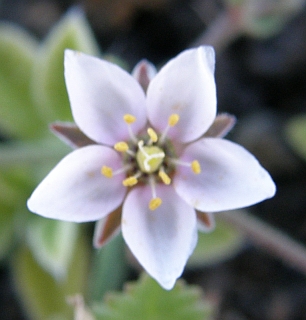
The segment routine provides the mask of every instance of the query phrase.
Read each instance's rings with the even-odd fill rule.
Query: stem
[[[235,18],[235,17],[232,13],[232,11],[228,9],[228,10],[221,12],[217,17],[199,37],[195,41],[190,44],[190,47],[196,47],[202,45],[209,45],[213,46],[217,54],[221,53],[227,47],[241,34],[241,29]]]
[[[251,215],[244,211],[233,211],[231,212],[223,212],[218,214],[221,218],[238,228],[258,246],[264,249],[275,256],[279,258],[293,267],[306,274],[306,248],[302,245],[284,233],[261,220]]]

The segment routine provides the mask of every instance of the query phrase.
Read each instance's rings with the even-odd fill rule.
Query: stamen
[[[111,168],[107,166],[103,166],[101,169],[101,174],[108,178],[112,178],[113,176],[113,172],[112,168]]]
[[[132,177],[129,177],[122,181],[122,184],[126,187],[131,187],[137,184],[138,183],[138,179],[134,176],[130,176]]]
[[[119,152],[125,152],[131,156],[134,157],[136,156],[135,152],[133,152],[133,151],[129,149],[129,147],[127,143],[123,141],[121,141],[119,142],[114,145],[114,149]]]
[[[101,174],[108,178],[111,178],[116,175],[120,174],[129,170],[133,167],[131,166],[133,165],[129,164],[123,167],[118,169],[119,170],[113,171],[114,170],[110,167],[106,166],[102,166],[101,170]]]
[[[200,174],[201,172],[201,167],[199,162],[197,161],[199,160],[193,160],[191,163],[182,161],[178,159],[168,158],[168,162],[169,161],[175,165],[179,165],[187,167],[191,167],[192,170],[194,174]]]
[[[193,160],[195,161],[192,161],[191,166],[192,171],[196,174],[200,174],[201,172],[201,167],[198,161],[197,160]]]
[[[153,130],[155,129],[149,128],[148,127],[147,132],[150,138],[151,142],[155,143],[156,141],[157,143],[158,138],[157,133]]]
[[[162,202],[161,198],[157,197],[158,198],[154,198],[150,200],[149,205],[149,209],[153,211],[157,209],[162,203]]]
[[[156,193],[156,189],[154,177],[151,174],[149,177],[149,183],[151,187],[152,194],[152,198],[149,203],[149,209],[153,211],[159,207],[162,203],[162,202],[161,198],[157,197]]]
[[[178,122],[180,118],[178,114],[171,114],[168,120],[168,125],[171,127],[175,126]]]
[[[171,114],[168,119],[168,124],[164,131],[163,132],[159,140],[160,143],[163,143],[168,133],[169,129],[177,124],[180,118],[178,114]]]
[[[161,169],[158,174],[160,178],[164,184],[169,185],[171,182],[171,178]]]
[[[114,145],[114,149],[119,152],[126,152],[129,148],[128,144],[126,142],[120,141],[122,142],[119,142]]]
[[[136,121],[136,117],[130,114],[125,114],[123,118],[124,120],[127,124],[131,124],[135,122]]]
[[[128,127],[128,132],[130,137],[132,141],[136,144],[138,140],[137,139],[135,135],[132,130],[131,126],[130,125],[136,121],[136,117],[130,114],[125,114],[123,117],[124,121],[127,123]]]

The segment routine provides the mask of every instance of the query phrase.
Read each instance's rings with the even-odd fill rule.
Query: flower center
[[[137,153],[136,154],[136,159],[139,167],[142,172],[147,173],[153,173],[157,171],[160,167],[164,159],[165,155],[165,154],[161,148],[157,146],[143,146],[143,142],[141,139],[138,144],[139,149]]]
[[[147,129],[147,137],[142,136],[141,139],[135,135],[131,126],[137,119],[132,115],[126,114],[123,118],[127,125],[130,137],[130,141],[119,141],[114,146],[115,150],[123,154],[123,167],[113,171],[112,168],[105,166],[102,167],[101,172],[106,178],[111,178],[115,175],[123,172],[127,172],[127,177],[121,183],[126,187],[132,187],[139,183],[139,179],[143,183],[149,184],[151,188],[152,198],[148,205],[150,210],[156,210],[162,203],[162,199],[157,196],[156,183],[162,183],[168,186],[172,182],[171,177],[177,165],[190,167],[194,174],[198,174],[202,171],[199,163],[196,159],[190,163],[184,162],[178,159],[176,155],[173,151],[173,147],[167,136],[169,130],[179,122],[179,114],[174,114],[170,115],[167,126],[159,136],[152,127]]]

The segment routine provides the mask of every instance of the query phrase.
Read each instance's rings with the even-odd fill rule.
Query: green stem
[[[306,274],[306,248],[302,245],[290,237],[279,230],[259,219],[251,215],[244,211],[232,211],[219,213],[218,214],[222,219],[232,224],[249,237],[254,244],[262,248],[303,273]]]

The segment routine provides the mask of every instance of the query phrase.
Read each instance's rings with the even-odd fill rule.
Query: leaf
[[[78,233],[78,225],[75,223],[53,220],[40,217],[36,215],[32,215],[27,228],[27,237],[29,245],[38,263],[57,280],[63,280],[67,274],[67,269],[70,264]]]
[[[98,55],[98,47],[95,41],[94,37],[82,11],[78,8],[74,8],[67,13],[52,30],[41,46],[36,58],[34,69],[32,85],[33,97],[39,107],[39,111],[43,115],[45,120],[49,123],[59,120],[63,120],[67,121],[72,119],[64,79],[64,50],[68,48],[81,51],[90,54]]]
[[[47,320],[65,320],[72,319],[72,312],[71,308],[66,302],[67,296],[83,291],[87,272],[88,248],[83,237],[79,239],[74,251],[73,258],[69,267],[68,277],[66,281],[58,282],[49,274],[43,270],[33,257],[29,249],[25,247],[20,248],[13,260],[12,271],[16,288],[29,319],[36,320],[46,319]]]
[[[114,238],[99,250],[95,250],[95,253],[93,257],[92,268],[89,280],[88,295],[93,300],[97,300],[102,298],[107,291],[112,290],[117,290],[121,288],[123,284],[126,280],[128,276],[129,269],[125,257],[125,249],[126,249],[124,241],[121,235]]]
[[[203,300],[201,291],[196,286],[188,286],[179,280],[175,286],[171,291],[167,291],[161,288],[153,279],[146,275],[143,275],[138,282],[127,284],[123,293],[111,293],[106,296],[104,302],[100,304],[96,303],[92,308],[97,320],[144,320],[167,320],[171,319],[180,320],[201,320],[210,319],[211,311],[211,307],[207,302]]]
[[[287,139],[295,151],[302,157],[306,160],[306,114],[304,114],[295,117],[291,119],[287,125],[286,130]]]
[[[39,119],[30,94],[29,86],[35,52],[38,46],[35,40],[23,29],[12,24],[6,23],[1,23],[0,26],[0,113],[0,125],[4,132],[14,137],[24,139],[37,137],[42,124],[41,120]]]
[[[18,239],[19,234],[15,231],[20,231],[19,227],[21,222],[24,230],[25,215],[19,216],[19,209],[22,205],[23,209],[24,207],[26,197],[27,187],[23,182],[23,175],[17,170],[11,171],[7,170],[4,172],[0,171],[0,242],[0,260],[6,257],[12,247],[13,243],[14,245]]]
[[[14,241],[14,212],[11,206],[8,206],[2,203],[0,205],[0,261],[4,258],[5,258],[10,249],[11,248]]]
[[[24,168],[30,166],[35,167],[35,171],[39,170],[40,167],[45,167],[46,163],[51,163],[53,166],[62,158],[72,150],[59,140],[54,137],[49,138],[37,140],[30,140],[22,142],[18,141],[5,144],[0,144],[0,168],[5,170],[12,167],[17,166]]]
[[[244,244],[244,239],[242,235],[234,228],[222,221],[216,218],[216,226],[215,230],[210,233],[206,233],[198,232],[198,242],[196,248],[191,256],[188,261],[187,266],[192,267],[199,267],[213,264],[221,261],[227,259],[235,254],[241,249]]]

